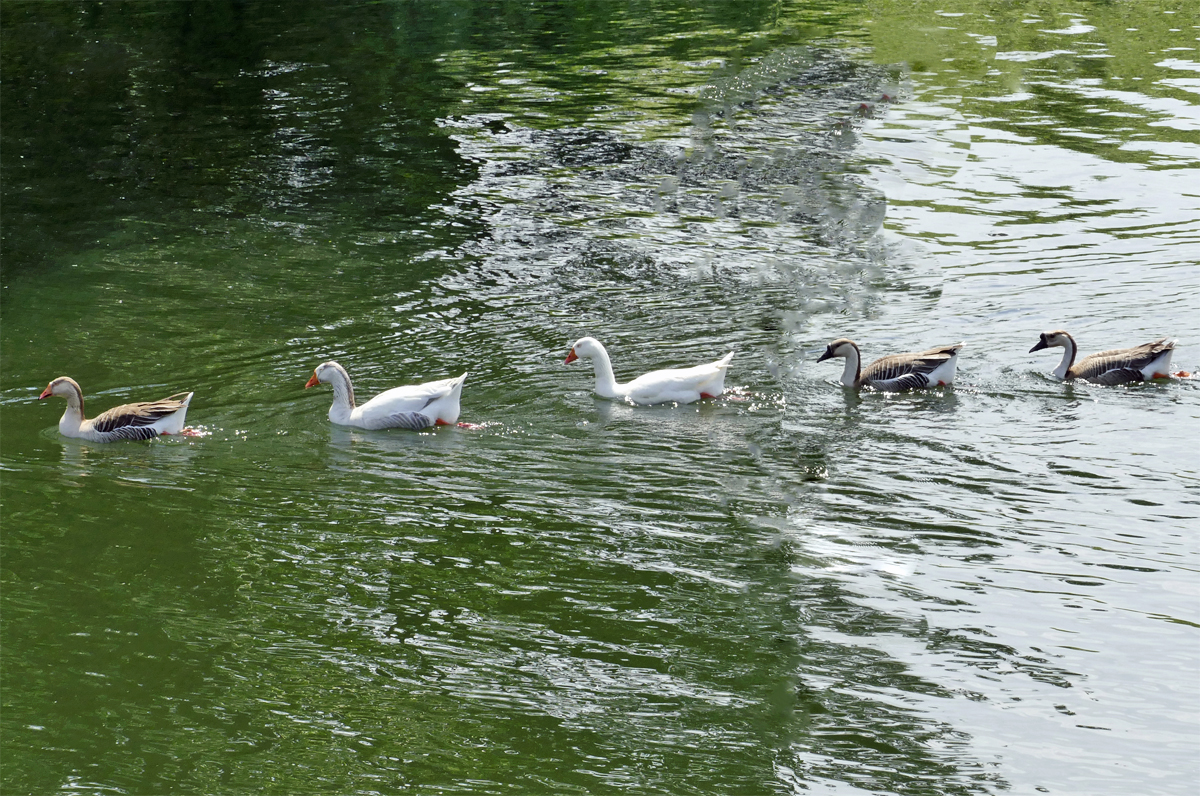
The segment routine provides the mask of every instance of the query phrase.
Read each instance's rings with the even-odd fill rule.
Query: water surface
[[[1068,327],[1088,351],[1178,336],[1177,367],[1195,371],[1200,250],[1198,17],[1187,4],[899,7],[826,4],[101,4],[4,3],[2,426],[4,793],[524,793],[1186,793],[1199,774],[1200,555],[1200,381],[1107,388],[1054,381],[1057,352],[1026,353],[1043,329]],[[368,433],[328,425],[329,391],[301,389],[313,366],[329,358],[347,366],[359,395],[469,370],[461,418],[482,428]],[[105,446],[59,438],[60,405],[35,398],[59,374],[80,380],[92,409],[195,389],[189,420],[204,436]],[[619,377],[736,354],[725,398],[688,406],[634,407],[594,399],[587,366],[561,364],[570,341],[587,333],[607,344]],[[873,356],[966,339],[956,387],[912,395],[850,394],[836,383],[839,365],[814,362],[828,340],[846,334]]]

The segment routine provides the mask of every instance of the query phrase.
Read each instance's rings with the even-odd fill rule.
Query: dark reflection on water
[[[1113,147],[1065,143],[1087,126],[1087,83],[1038,89],[995,123],[962,108],[995,99],[961,72],[934,73],[919,42],[962,28],[976,49],[1000,24],[985,16],[862,19],[859,4],[708,3],[5,4],[3,14],[3,496],[3,791],[35,793],[625,791],[639,793],[789,792],[826,789],[908,794],[1026,791],[1121,793],[1152,780],[1182,794],[1196,655],[1190,536],[1196,517],[1195,382],[1110,389],[1056,383],[1026,349],[1051,318],[1087,318],[1088,339],[1138,342],[1150,320],[1185,338],[1194,279],[1178,269],[1196,227],[1176,183],[1126,166],[1146,157],[1053,165]],[[334,357],[348,368],[360,395],[469,370],[461,418],[481,427],[397,434],[330,427],[328,392],[302,389],[313,366]],[[181,389],[197,390],[190,419],[206,436],[110,447],[60,439],[54,426],[63,408],[35,396],[59,372],[77,376],[96,409]],[[688,406],[638,407],[595,399],[590,369],[562,365],[567,344],[584,333],[605,341],[621,378],[736,352],[725,397]],[[903,396],[845,390],[817,356],[826,341],[846,333],[878,353],[967,338],[956,387]],[[871,66],[847,42],[889,43],[899,29],[912,34],[911,68]],[[1002,137],[1024,131],[1030,113],[1049,151]],[[1071,62],[1037,58],[1055,79],[1072,80]],[[1008,18],[1016,38],[1058,36]]]
[[[161,3],[145,5],[15,2],[4,6],[5,107],[4,141],[6,282],[54,254],[90,247],[123,220],[138,219],[124,230],[132,241],[156,240],[195,213],[295,225],[298,235],[311,228],[337,228],[347,206],[353,205],[355,233],[340,232],[341,246],[353,246],[355,237],[395,236],[396,230],[429,225],[428,209],[462,176],[461,166],[434,125],[441,97],[454,84],[428,66],[446,35],[457,25],[452,4],[419,3],[406,7],[413,24],[394,25],[397,6],[355,4],[334,15],[326,3]]]

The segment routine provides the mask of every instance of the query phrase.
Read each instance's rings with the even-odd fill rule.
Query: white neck
[[[1060,379],[1065,379],[1071,366],[1076,356],[1076,345],[1074,340],[1068,334],[1064,347],[1064,352],[1063,357],[1059,365],[1054,369],[1053,373]]]
[[[334,395],[334,400],[329,412],[330,421],[341,425],[346,425],[355,406],[354,392],[348,373],[339,365],[335,365],[332,369],[333,374],[329,382],[333,389]]]
[[[595,392],[602,397],[609,398],[621,397],[620,385],[616,381],[609,356],[603,346],[598,346],[598,350],[592,357],[596,382]]]
[[[851,351],[845,358],[845,364],[843,373],[841,377],[841,381],[843,385],[851,387],[855,386],[859,376],[860,370],[860,354],[856,346],[851,346]]]
[[[73,436],[79,429],[84,421],[83,406],[84,402],[81,391],[72,387],[70,391],[66,396],[67,407],[59,423],[60,433],[67,436]]]

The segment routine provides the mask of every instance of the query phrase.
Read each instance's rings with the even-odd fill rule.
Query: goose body
[[[964,343],[936,347],[923,351],[889,355],[876,360],[864,368],[861,365],[861,355],[857,344],[846,338],[840,338],[829,343],[818,363],[838,356],[846,359],[841,381],[845,386],[854,388],[871,387],[886,391],[898,391],[948,385],[952,384],[956,372],[957,356]]]
[[[1111,385],[1168,377],[1175,341],[1165,337],[1136,347],[1109,350],[1091,354],[1076,362],[1077,346],[1072,336],[1063,329],[1041,333],[1039,342],[1030,349],[1030,353],[1052,347],[1061,347],[1065,349],[1062,360],[1053,372],[1059,379],[1070,380],[1079,378],[1096,384]]]
[[[461,390],[467,374],[454,378],[394,388],[381,393],[362,405],[356,405],[349,375],[339,363],[331,361],[319,365],[305,385],[306,389],[320,383],[329,383],[334,389],[334,400],[328,414],[331,422],[340,425],[369,429],[401,428],[417,430],[437,425],[450,425],[456,422],[460,413]]]
[[[607,352],[601,343],[590,337],[584,337],[574,342],[564,364],[584,358],[592,359],[596,378],[595,392],[603,398],[625,400],[641,405],[668,403],[686,404],[705,398],[713,398],[723,394],[726,371],[733,356],[733,351],[715,362],[682,369],[664,369],[647,373],[623,384],[617,382]]]
[[[59,431],[64,436],[98,442],[109,442],[125,440],[147,440],[158,436],[184,433],[186,414],[193,392],[181,393],[156,401],[126,404],[112,408],[90,420],[84,417],[84,398],[79,384],[69,377],[62,376],[52,380],[38,398],[43,399],[53,396],[64,397],[68,405],[59,423]]]

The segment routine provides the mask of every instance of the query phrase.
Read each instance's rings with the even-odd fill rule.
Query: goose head
[[[585,337],[577,340],[572,346],[568,355],[564,361],[564,364],[568,364],[582,358],[589,358],[594,357],[605,351],[603,347],[596,339],[589,337]]]
[[[1041,333],[1039,341],[1030,349],[1029,353],[1053,347],[1071,347],[1073,343],[1073,338],[1064,330],[1054,330]]]
[[[81,397],[82,393],[80,385],[69,377],[63,376],[52,380],[39,396],[39,400],[45,399],[51,396],[56,396],[63,397],[68,399],[72,396]]]
[[[822,362],[829,359],[837,357],[849,357],[858,353],[858,349],[855,343],[851,340],[847,338],[839,338],[829,343],[825,351],[816,362]]]
[[[348,387],[350,382],[348,374],[342,366],[335,361],[329,361],[318,365],[305,385],[305,390],[320,383],[334,384],[335,390],[344,385]]]

